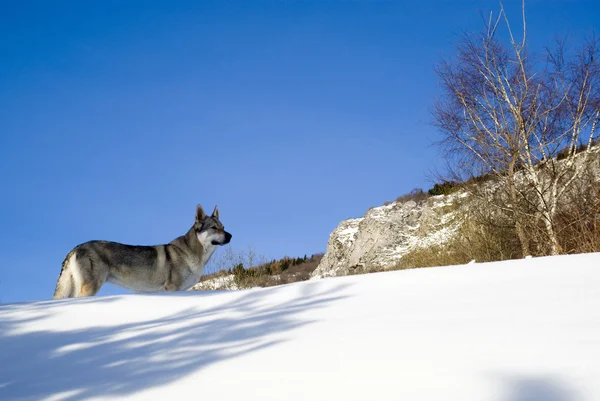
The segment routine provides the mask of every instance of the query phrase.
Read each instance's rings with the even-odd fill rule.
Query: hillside
[[[497,175],[481,175],[462,182],[444,182],[436,184],[426,192],[418,188],[383,205],[371,208],[362,216],[350,218],[339,223],[329,236],[325,255],[310,277],[314,279],[396,269],[461,264],[474,260],[487,262],[521,258],[525,256],[545,256],[551,254],[546,225],[528,178],[522,169],[516,169],[516,188],[522,196],[518,209],[519,221],[527,241],[527,250],[523,251],[514,216],[506,207],[511,204],[503,178]],[[556,235],[558,253],[574,254],[600,251],[600,148],[596,141],[590,149],[589,158],[585,159],[585,153],[578,153],[573,163],[584,171],[556,205],[557,212],[550,222]],[[539,180],[547,180],[547,167],[540,167],[537,172]],[[556,157],[558,167],[564,162],[564,149]],[[544,197],[550,191],[545,188]]]
[[[194,291],[203,290],[234,290],[258,287],[266,287],[308,280],[319,264],[323,256],[322,254],[314,254],[310,256],[292,258],[288,257],[256,264],[253,257],[249,257],[243,253],[233,256],[233,252],[229,252],[227,259],[217,262],[221,269],[212,273],[204,274],[196,285],[190,289]],[[231,268],[225,268],[228,264]]]
[[[594,401],[600,397],[600,253],[593,253],[437,268],[417,269],[323,279],[273,287],[238,291],[203,291],[174,294],[113,296],[5,305],[0,306],[0,400],[105,400],[126,398],[130,400],[341,400]]]

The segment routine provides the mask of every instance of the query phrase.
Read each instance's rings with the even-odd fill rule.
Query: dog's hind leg
[[[79,250],[76,255],[70,258],[68,267],[72,277],[73,284],[72,297],[78,297],[91,296],[95,295],[106,280],[107,276],[107,272],[91,257],[84,251]]]
[[[108,276],[108,271],[103,269],[101,264],[96,261],[91,257],[86,257],[81,260],[77,267],[78,271],[77,278],[79,279],[76,286],[77,290],[75,296],[80,297],[94,296],[105,282]]]
[[[77,297],[81,297],[92,296],[96,295],[99,289],[99,287],[97,284],[89,282],[83,282],[81,286],[79,293],[78,292]]]

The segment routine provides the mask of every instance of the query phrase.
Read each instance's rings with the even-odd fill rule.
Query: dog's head
[[[218,207],[216,206],[211,216],[207,216],[200,204],[199,204],[197,207],[194,228],[198,239],[205,248],[209,245],[224,245],[230,242],[232,235],[224,230],[224,226],[219,219],[219,214]]]

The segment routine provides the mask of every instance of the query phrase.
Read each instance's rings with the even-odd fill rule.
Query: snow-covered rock
[[[209,279],[201,281],[192,287],[189,291],[215,290],[237,290],[239,289],[235,282],[233,273],[228,275],[213,277]]]
[[[452,238],[459,224],[455,216],[455,211],[458,206],[458,201],[465,194],[459,193],[447,196],[439,195],[420,202],[411,200],[404,202],[396,202],[368,210],[364,217],[345,220],[332,232],[329,239],[325,256],[310,278],[316,278],[347,275],[367,269],[385,269],[398,264],[402,256],[416,248],[442,244]]]

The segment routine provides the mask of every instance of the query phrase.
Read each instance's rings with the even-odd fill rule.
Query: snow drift
[[[0,400],[80,400],[84,399],[181,400],[353,400],[594,401],[600,399],[600,253],[437,268],[421,269],[324,279],[262,289],[184,293],[178,294],[113,296],[7,305],[0,306]]]

